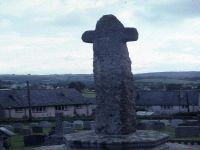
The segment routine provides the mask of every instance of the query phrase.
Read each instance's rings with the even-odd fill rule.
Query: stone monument
[[[127,41],[136,41],[138,38],[138,34],[136,28],[125,28],[113,15],[109,15],[101,18],[97,23],[95,31],[87,31],[83,34],[82,39],[85,42],[89,43],[93,43],[94,55],[93,67],[95,83],[96,87],[96,98],[97,104],[96,113],[95,130],[97,134],[109,134],[113,135],[123,134],[127,134],[131,132],[135,132],[136,119],[135,108],[133,80],[133,76],[131,72],[131,61],[129,57],[128,50],[126,44]]]
[[[63,136],[64,132],[63,119],[63,113],[61,112],[57,112],[56,114],[55,121],[56,119],[55,130],[55,134],[59,136]]]
[[[93,63],[93,68],[96,90],[96,99],[97,103],[95,123],[95,131],[84,131],[77,133],[66,135],[65,136],[67,143],[71,150],[82,150],[80,149],[89,150],[131,150],[135,149],[140,150],[146,149],[151,150],[167,150],[168,148],[165,144],[168,138],[168,135],[153,131],[144,131],[142,130],[136,131],[136,125],[135,100],[133,76],[131,70],[131,62],[126,44],[129,41],[136,41],[138,38],[138,31],[134,28],[124,28],[123,24],[113,15],[105,15],[97,22],[95,31],[86,31],[82,36],[82,41],[89,43],[93,43],[94,56]]]
[[[64,144],[65,142],[64,138],[64,134],[63,119],[63,113],[58,111],[57,113],[56,111],[55,118],[56,122],[55,123],[55,133],[52,135],[48,136],[45,140],[45,145],[55,145]]]

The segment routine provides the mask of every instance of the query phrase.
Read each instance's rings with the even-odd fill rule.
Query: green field
[[[96,95],[94,91],[84,90],[82,93],[83,96],[89,98],[95,98],[96,96]]]
[[[161,79],[157,78],[153,79],[147,79],[149,78],[145,79],[138,79],[134,81],[137,83],[156,83],[171,84],[199,84],[200,82],[200,80],[193,81],[181,79]]]

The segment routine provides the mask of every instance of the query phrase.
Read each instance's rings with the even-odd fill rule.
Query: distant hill
[[[0,75],[0,80],[3,81],[19,82],[20,83],[26,82],[27,80],[31,82],[32,83],[45,83],[45,82],[49,83],[60,82],[64,82],[68,83],[72,81],[81,81],[87,83],[93,83],[93,75],[91,74],[64,74],[58,75],[60,74],[44,75],[13,75],[7,74],[9,75]],[[200,71],[190,71],[188,72],[157,72],[151,73],[135,74],[134,77],[136,81],[149,81],[153,82],[156,80],[160,80],[173,79],[176,83],[176,79],[181,80],[196,81],[200,82]]]
[[[19,82],[24,82],[29,81],[33,83],[41,83],[47,82],[45,83],[61,82],[65,82],[78,81],[89,82],[93,82],[93,76],[90,74],[63,74],[59,75],[55,74],[51,75],[11,75],[7,74],[9,75],[0,75],[0,80],[4,81]]]
[[[192,78],[200,78],[200,71],[186,71],[184,72],[158,72],[150,73],[136,74],[135,77],[142,78],[177,78],[181,79]]]

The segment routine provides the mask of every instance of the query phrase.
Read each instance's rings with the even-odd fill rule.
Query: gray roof
[[[0,90],[0,107],[2,108],[6,108],[19,106],[21,105],[21,101],[20,101],[16,98],[14,98],[14,91],[10,90]]]
[[[187,94],[188,96],[188,100],[190,105],[198,105],[198,100],[200,92],[198,91],[192,91],[194,90],[188,91],[160,91],[156,90],[158,91],[137,91],[136,94],[136,105],[139,106],[153,106],[170,105],[176,106],[183,105],[187,105]],[[90,104],[96,104],[96,99],[94,98],[87,98],[87,102]]]
[[[86,98],[87,103],[92,105],[96,105],[96,98]]]
[[[66,105],[85,104],[87,104],[87,100],[77,91],[74,89],[68,89],[64,90],[60,89],[55,89],[57,90],[31,90],[30,92],[31,102],[31,106],[47,106]],[[4,108],[11,108],[16,107],[14,108],[21,107],[28,107],[27,92],[26,90],[0,90],[0,106]]]
[[[52,90],[31,90],[30,94],[31,98],[31,105],[34,106],[46,106],[67,105],[75,105],[92,104],[96,104],[96,99],[94,98],[84,98],[81,93],[80,93],[74,89],[69,89],[65,90],[61,89],[56,89]],[[144,91],[137,91],[136,101],[136,105],[139,106],[150,106],[171,105],[187,105],[187,94],[188,96],[188,100],[190,105],[198,105],[198,100],[200,92],[198,91]],[[27,95],[27,91],[25,90],[0,90],[0,108],[11,108],[28,107]]]
[[[190,105],[198,105],[198,100],[200,92],[198,91],[194,91],[190,90],[192,91],[139,91],[137,92],[136,101],[136,105],[141,106],[148,106],[173,105],[178,105],[176,106],[183,105],[187,105],[187,98],[188,96],[188,101]]]

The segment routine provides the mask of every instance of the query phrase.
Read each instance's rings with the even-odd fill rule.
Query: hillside
[[[92,74],[65,74],[57,75],[59,74],[45,75],[11,75],[7,74],[9,75],[0,75],[0,81],[12,82],[13,83],[23,83],[27,81],[27,80],[31,82],[32,83],[37,83],[35,84],[42,83],[50,83],[61,82],[68,83],[72,81],[81,81],[87,84],[92,84],[93,82],[93,78]],[[189,72],[156,72],[152,73],[136,74],[134,76],[136,82],[149,82],[174,83],[182,83],[186,84],[195,83],[200,83],[200,71],[191,71]]]
[[[184,72],[158,72],[150,73],[136,74],[135,77],[142,78],[171,78],[186,79],[199,78],[200,80],[200,71],[186,71]]]

